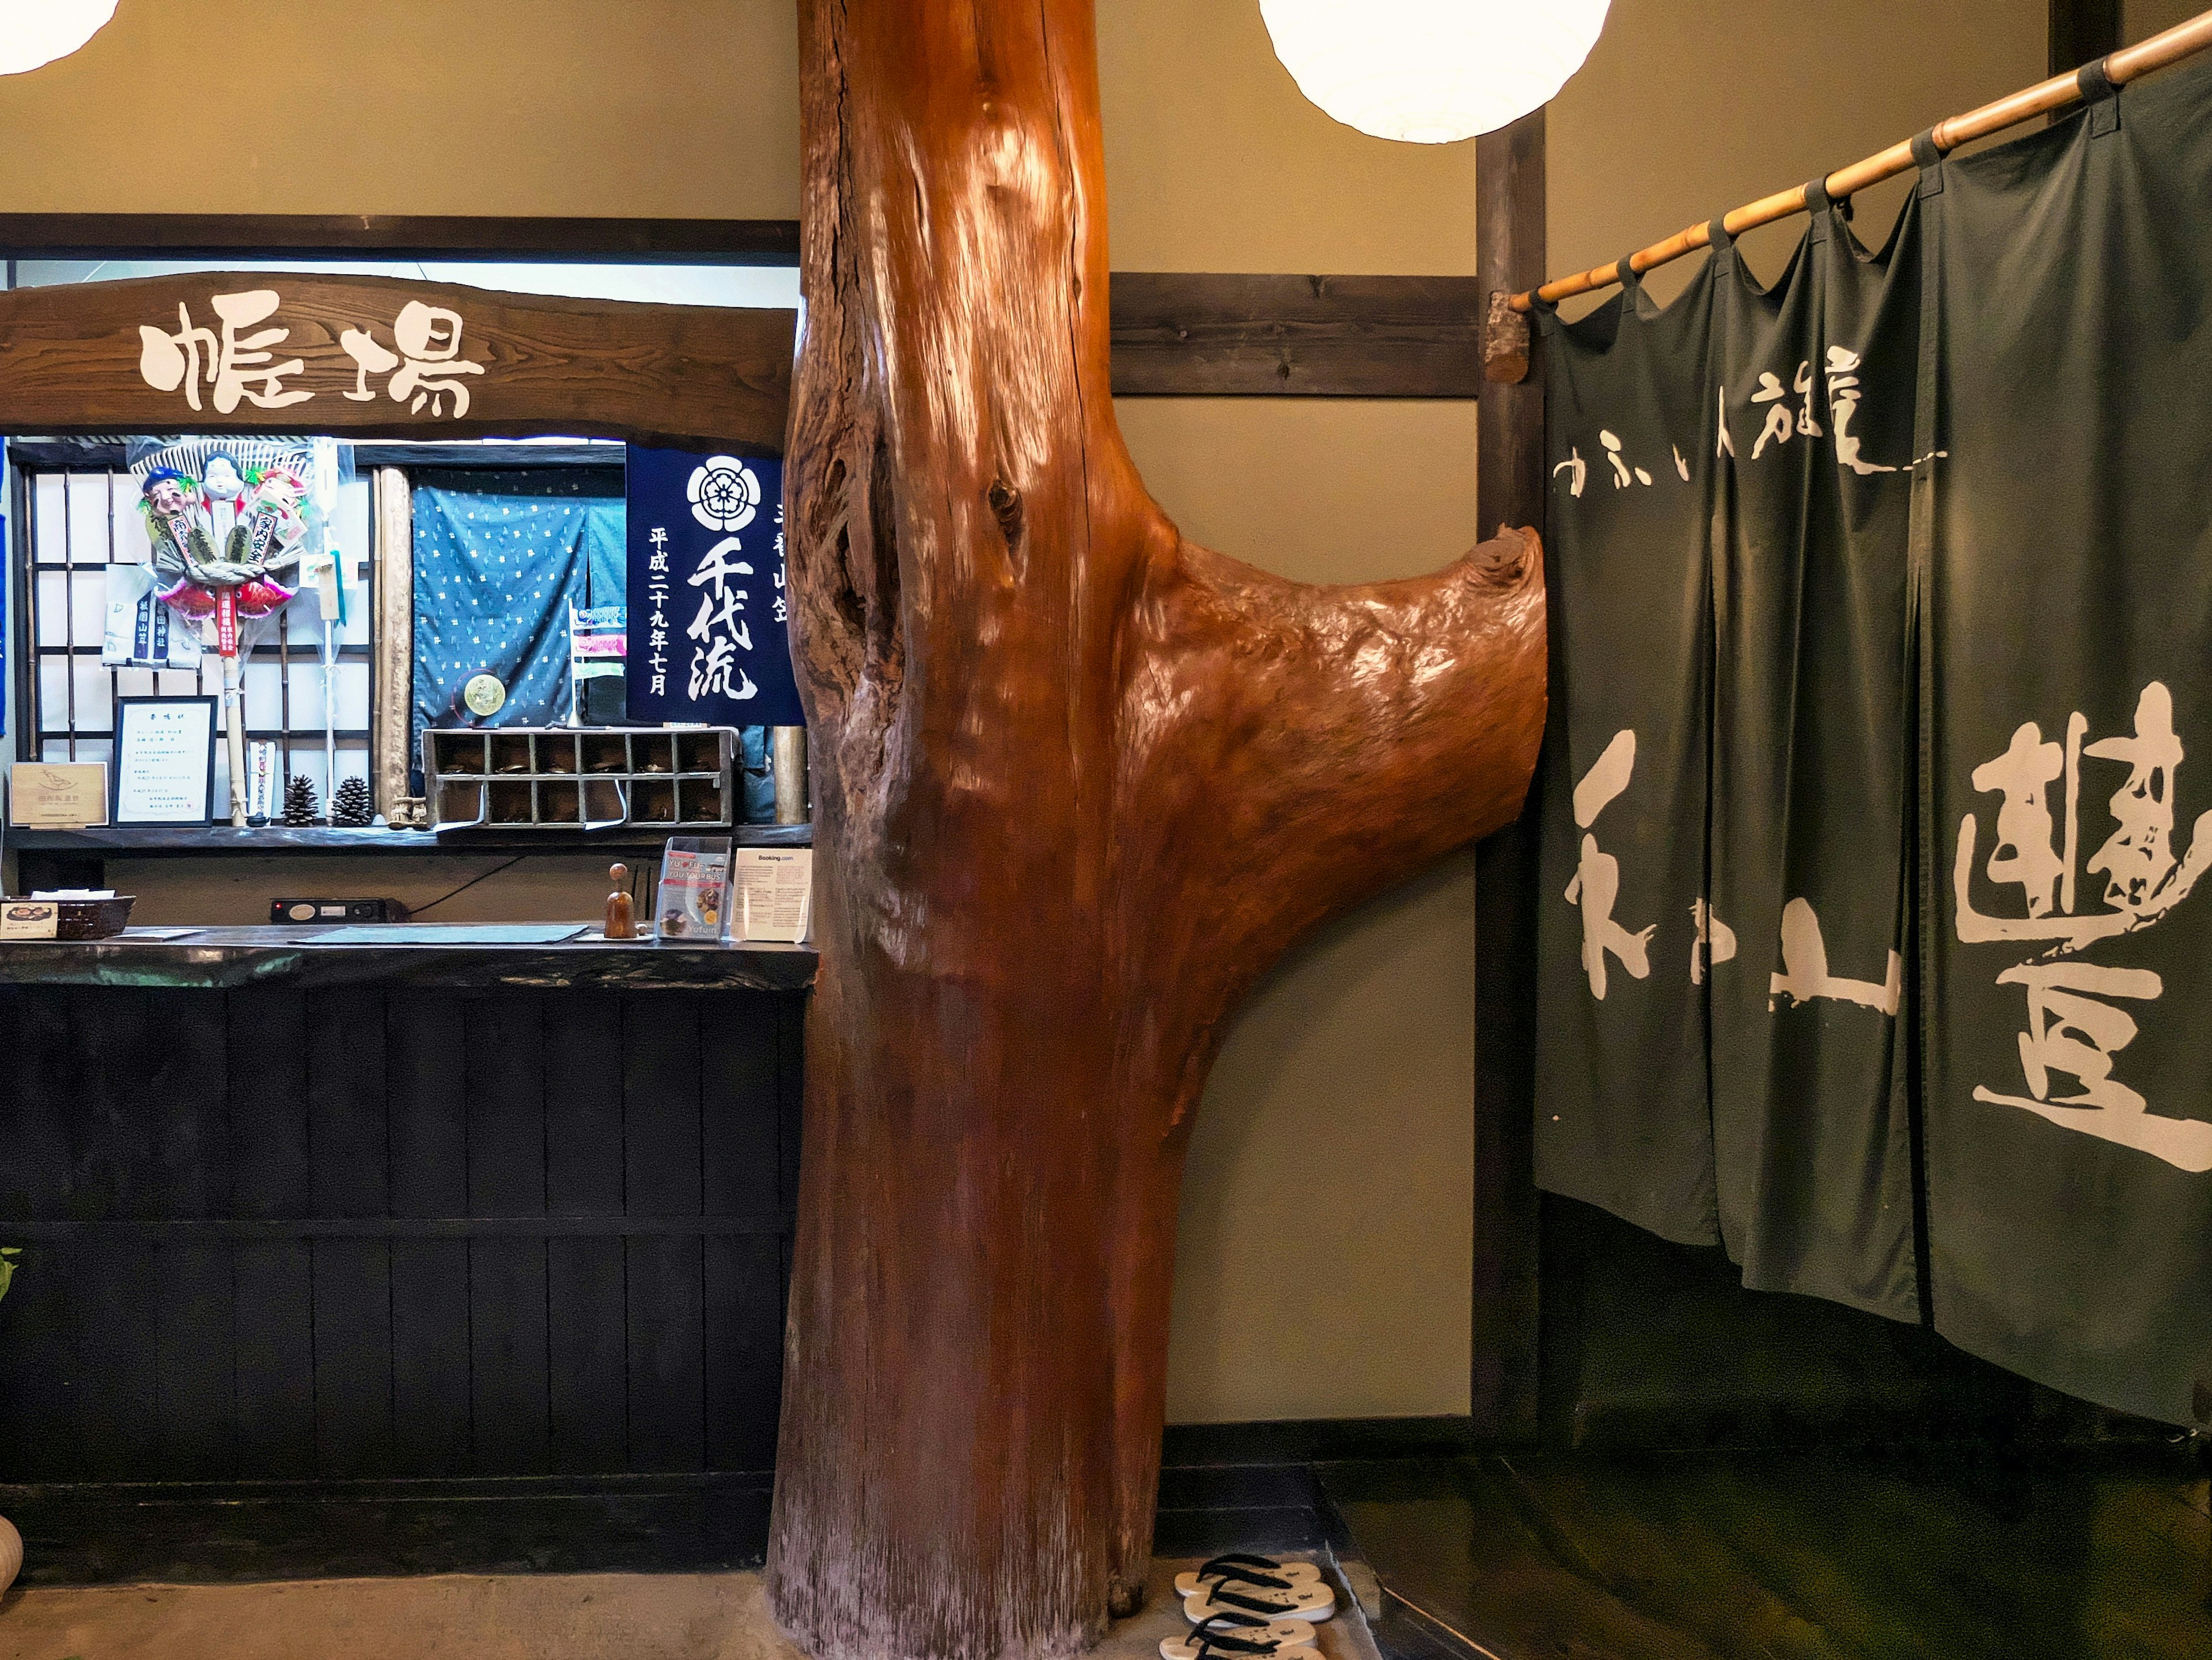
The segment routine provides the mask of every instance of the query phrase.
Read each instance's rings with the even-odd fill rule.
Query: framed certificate
[[[110,821],[116,826],[207,826],[213,819],[214,753],[218,698],[211,696],[129,697],[117,699]]]

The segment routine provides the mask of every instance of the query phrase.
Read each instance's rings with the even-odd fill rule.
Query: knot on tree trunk
[[[988,493],[988,499],[1006,542],[1011,544],[1019,539],[1022,522],[1022,498],[1019,491],[1002,479],[994,479]]]

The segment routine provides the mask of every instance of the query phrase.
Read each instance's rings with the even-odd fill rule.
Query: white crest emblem
[[[715,455],[693,471],[687,488],[687,496],[696,519],[709,530],[726,532],[738,531],[753,520],[763,495],[757,474],[736,458]]]

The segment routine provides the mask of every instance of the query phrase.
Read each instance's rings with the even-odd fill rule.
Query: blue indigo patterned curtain
[[[564,722],[568,713],[568,603],[581,608],[623,603],[627,575],[625,483],[619,469],[422,471],[414,474],[415,643],[414,706],[410,765],[419,794],[420,735],[424,727],[471,724],[460,703],[462,687],[477,673],[491,672],[507,687],[508,701],[492,725],[536,726]],[[774,782],[769,770],[765,727],[753,726],[741,730],[744,821],[764,824],[774,819]],[[609,687],[613,696],[587,703],[585,718],[592,724],[622,723],[621,680],[587,681],[586,691]]]
[[[493,673],[507,687],[507,701],[490,725],[544,726],[567,719],[568,694],[568,608],[623,603],[625,581],[625,508],[622,474],[616,469],[418,471],[414,488],[414,714],[410,768],[418,766],[422,729],[471,724],[460,700],[465,684],[477,673]]]

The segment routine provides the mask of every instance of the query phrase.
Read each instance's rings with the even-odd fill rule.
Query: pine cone
[[[339,826],[360,828],[369,827],[374,818],[373,801],[367,780],[353,775],[342,782],[332,801],[331,823]]]
[[[311,779],[305,775],[295,775],[289,779],[285,788],[281,821],[287,826],[303,827],[313,825],[319,817],[317,794]]]

